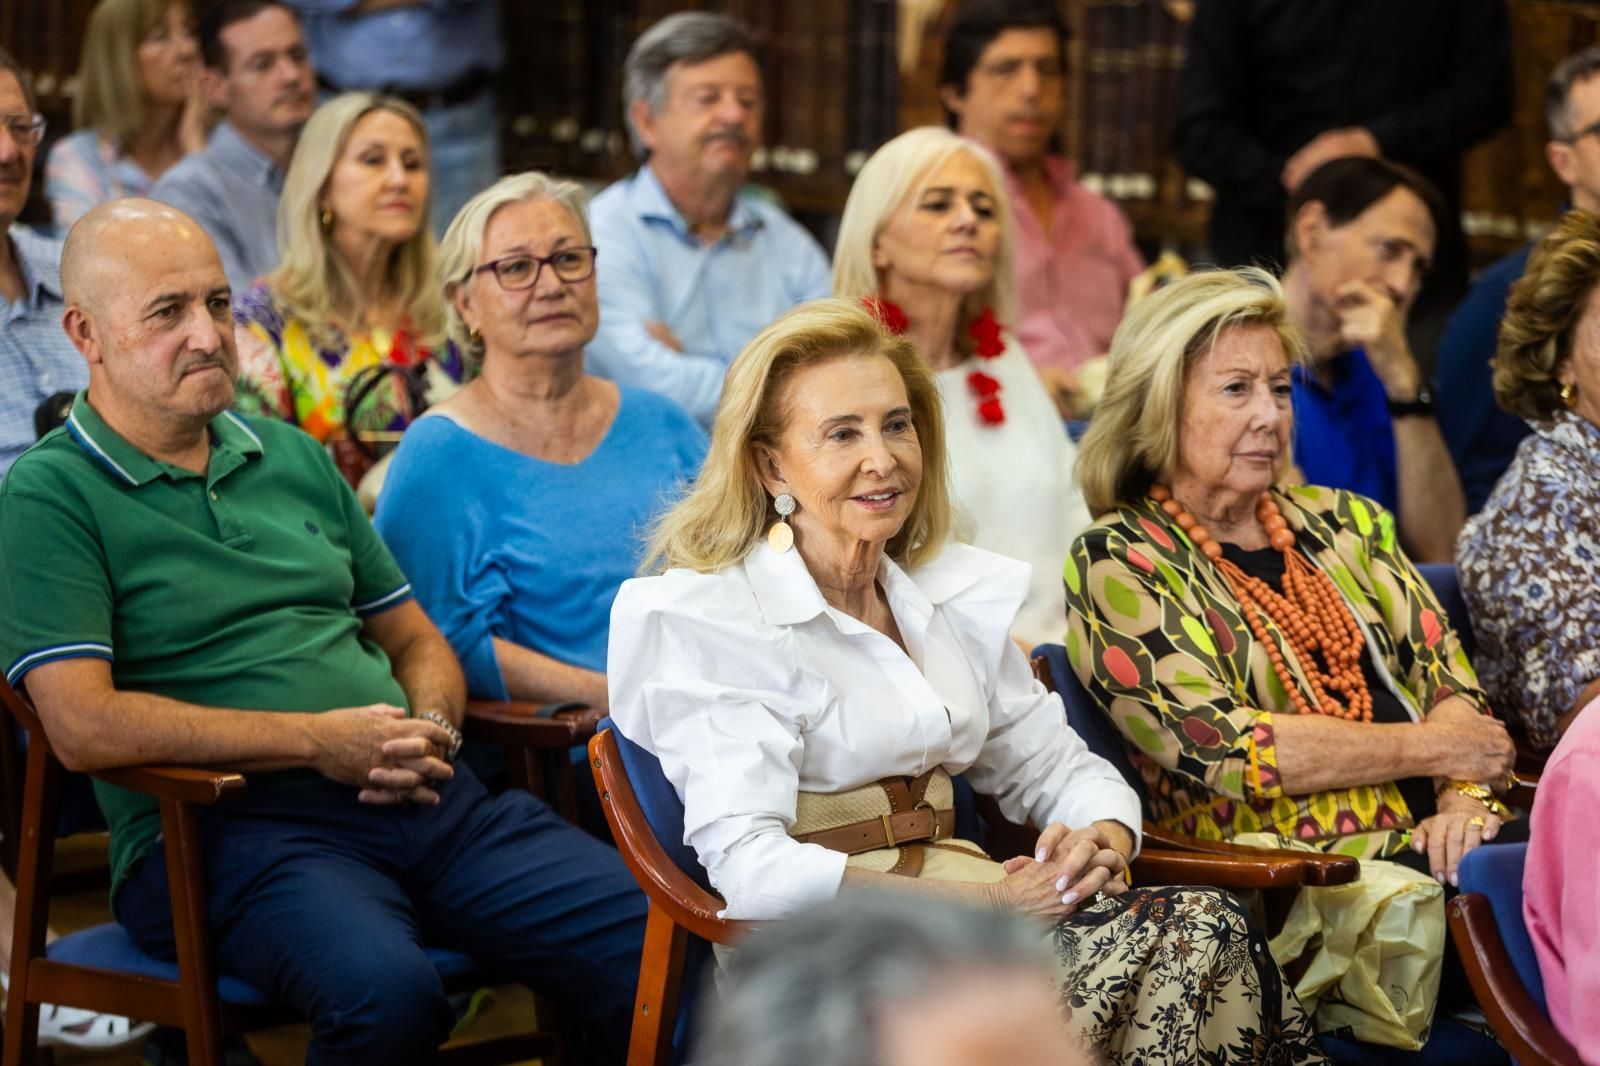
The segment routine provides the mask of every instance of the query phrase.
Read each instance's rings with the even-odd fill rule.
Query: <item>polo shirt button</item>
[[[217,501],[219,497],[216,490],[211,490],[210,495],[210,499],[213,501]]]

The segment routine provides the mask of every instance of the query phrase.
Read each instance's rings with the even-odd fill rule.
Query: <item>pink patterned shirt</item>
[[[1069,369],[1108,350],[1111,337],[1120,322],[1129,282],[1145,268],[1126,218],[1112,201],[1077,184],[1073,163],[1052,155],[1044,161],[1055,194],[1048,234],[1027,200],[1022,181],[1008,165],[1004,167],[1015,220],[1014,264],[1021,316],[1016,333],[1035,365]]]
[[[1595,820],[1600,808],[1600,699],[1583,708],[1559,742],[1540,777],[1530,824],[1530,840],[1524,870],[1524,916],[1540,967],[1549,1015],[1559,1033],[1576,1048],[1585,1063],[1600,1063],[1600,848],[1596,848]]]

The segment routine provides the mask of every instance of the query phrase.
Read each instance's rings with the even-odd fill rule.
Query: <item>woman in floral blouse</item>
[[[1600,605],[1595,595],[1600,556],[1600,309],[1594,296],[1600,285],[1600,219],[1576,209],[1566,214],[1533,254],[1524,277],[1513,287],[1501,329],[1493,383],[1499,405],[1535,425],[1482,510],[1469,521],[1457,540],[1457,564],[1477,643],[1476,664],[1494,708],[1525,736],[1529,749],[1548,754],[1582,708],[1600,692]]]
[[[1290,366],[1302,353],[1276,281],[1258,270],[1192,274],[1134,306],[1114,340],[1106,394],[1079,452],[1079,478],[1096,522],[1074,545],[1065,567],[1069,624],[1067,647],[1075,670],[1124,735],[1149,790],[1154,819],[1168,828],[1214,840],[1260,830],[1360,858],[1405,858],[1443,880],[1453,878],[1460,855],[1500,832],[1502,808],[1491,793],[1504,783],[1514,752],[1504,726],[1485,714],[1485,699],[1441,607],[1396,542],[1394,517],[1371,501],[1339,489],[1283,486],[1291,435]]]
[[[462,358],[445,336],[442,295],[433,280],[434,248],[428,225],[429,180],[427,139],[421,117],[408,103],[365,93],[348,93],[324,103],[307,123],[288,171],[278,217],[279,268],[236,298],[241,378],[237,406],[249,413],[278,415],[325,442],[357,432],[393,432],[402,429],[428,400],[451,392],[463,376]]]

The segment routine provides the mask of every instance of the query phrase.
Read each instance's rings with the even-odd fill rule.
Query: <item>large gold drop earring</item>
[[[774,500],[774,508],[780,518],[768,529],[767,540],[769,549],[775,553],[781,554],[788,551],[793,546],[794,538],[793,531],[787,522],[787,516],[793,513],[796,508],[795,498],[786,492],[776,496]]]

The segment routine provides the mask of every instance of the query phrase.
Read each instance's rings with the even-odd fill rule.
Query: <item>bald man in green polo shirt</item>
[[[464,679],[449,646],[412,598],[409,585],[321,447],[293,426],[230,413],[237,364],[229,288],[213,245],[187,215],[148,200],[120,200],[93,210],[69,234],[62,261],[66,333],[88,363],[90,380],[66,423],[19,458],[0,487],[0,659],[10,685],[25,686],[64,765],[84,772],[143,763],[219,765],[251,773],[246,799],[208,812],[203,821],[214,945],[220,967],[303,1011],[314,1031],[307,1062],[420,1062],[448,1036],[454,1018],[421,942],[455,948],[566,1003],[592,1026],[598,1059],[617,1058],[625,1044],[643,928],[644,901],[615,852],[574,829],[525,792],[490,798],[465,766],[453,766],[464,702]],[[96,792],[112,830],[113,910],[143,951],[171,957],[174,947],[154,801],[96,782]]]

